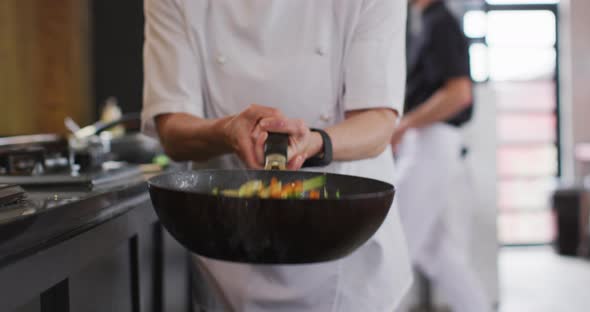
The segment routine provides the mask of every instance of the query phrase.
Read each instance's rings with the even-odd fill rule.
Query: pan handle
[[[265,143],[264,149],[265,161],[265,170],[282,170],[286,169],[287,159],[287,153],[289,141],[289,137],[288,134],[278,133],[269,133],[268,137]]]

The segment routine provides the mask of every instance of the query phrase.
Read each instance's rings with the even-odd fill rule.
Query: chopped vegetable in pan
[[[326,175],[322,175],[306,180],[298,180],[288,183],[284,183],[273,177],[267,186],[260,180],[250,180],[243,184],[237,189],[231,189],[219,190],[217,187],[212,190],[213,195],[221,195],[231,197],[257,197],[265,199],[269,198],[276,199],[320,199],[323,192],[323,198],[328,198],[328,193],[325,187],[326,183]],[[336,191],[335,199],[340,197],[339,191]]]

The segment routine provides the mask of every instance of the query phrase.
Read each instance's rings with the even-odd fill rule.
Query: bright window
[[[556,42],[556,16],[550,11],[536,10],[538,11],[493,11],[488,13],[487,20],[487,33],[486,40],[490,46],[515,47],[541,47],[545,48],[554,46]]]
[[[497,138],[500,144],[553,144],[556,139],[556,121],[554,113],[528,113],[500,113],[497,122]]]
[[[556,96],[555,83],[553,80],[536,80],[534,81],[526,81],[516,82],[512,81],[504,82],[494,82],[493,87],[499,113],[514,113],[519,112],[542,113],[554,113],[556,101],[555,94]]]
[[[552,242],[555,231],[549,200],[556,183],[558,172],[556,75],[557,63],[557,0],[487,0],[487,11],[479,9],[466,12],[463,19],[463,25],[466,36],[471,39],[470,52],[471,75],[474,81],[488,83],[496,99],[497,117],[498,223],[499,239],[502,244],[531,244]]]
[[[488,49],[486,45],[482,43],[473,43],[469,49],[470,59],[471,75],[474,80],[478,82],[483,82],[489,79],[489,60]]]
[[[508,145],[504,144],[499,147],[497,153],[498,171],[501,184],[504,180],[511,180],[517,178],[554,178],[557,174],[557,148],[552,144]]]
[[[487,28],[487,14],[485,11],[477,10],[467,11],[464,17],[463,23],[464,25],[464,31],[467,37],[474,38],[482,38],[486,36]]]
[[[517,4],[556,4],[560,2],[560,0],[487,0],[485,1],[489,4],[495,4],[497,5],[504,4],[512,5]]]
[[[501,182],[498,189],[499,194],[498,198],[499,198],[498,204],[501,212],[512,212],[521,210],[534,211],[546,210],[550,203],[550,199],[548,195],[556,186],[556,179],[552,178],[535,178],[527,179],[521,178],[519,179],[507,179]]]
[[[552,79],[556,68],[556,52],[554,48],[532,48],[526,47],[514,48],[498,47],[494,45],[489,45],[490,78],[495,81],[518,80]]]

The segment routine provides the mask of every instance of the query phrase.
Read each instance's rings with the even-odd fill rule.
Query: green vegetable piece
[[[241,197],[251,197],[258,194],[259,191],[263,188],[263,184],[262,181],[258,180],[252,180],[254,181],[249,181],[243,184],[240,188],[238,192],[238,196]]]
[[[340,192],[341,191],[337,190],[335,195],[337,199],[340,199]]]
[[[165,155],[157,155],[152,159],[152,163],[156,164],[163,168],[167,167],[170,163],[170,159]]]
[[[269,198],[270,196],[270,187],[262,187],[258,194],[260,198],[265,199]]]
[[[216,195],[215,196],[219,195],[219,189],[220,188],[216,187],[214,189],[213,187],[212,194],[212,195]]]
[[[239,190],[232,189],[222,190],[221,193],[222,195],[228,197],[239,197]]]
[[[327,179],[325,175],[321,175],[316,177],[303,181],[303,191],[305,192],[323,187],[326,183]]]

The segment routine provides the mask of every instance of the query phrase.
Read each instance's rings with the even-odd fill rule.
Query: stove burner
[[[107,141],[98,136],[79,140],[72,139],[68,140],[59,136],[41,135],[0,138],[0,175],[37,176],[47,174],[78,172],[99,171],[103,163],[113,159]]]
[[[31,146],[18,148],[11,148],[3,150],[0,150],[0,174],[17,175],[41,175],[45,170],[45,149],[41,147]]]
[[[25,186],[71,186],[94,187],[100,185],[116,183],[140,176],[141,172],[138,166],[132,166],[121,163],[117,168],[107,165],[114,158],[110,151],[110,140],[105,136],[95,136],[81,140],[72,138],[68,140],[59,136],[39,135],[14,137],[0,138],[0,184],[9,184]]]
[[[23,175],[0,175],[0,183],[20,185],[24,187],[73,187],[92,188],[104,185],[111,185],[119,183],[125,183],[130,179],[140,178],[142,173],[139,166],[123,164],[119,167],[115,166],[107,170],[102,168],[79,173],[68,171],[64,172],[46,173],[37,176]]]
[[[14,185],[0,184],[0,207],[15,203],[25,197],[25,191],[21,187]]]

